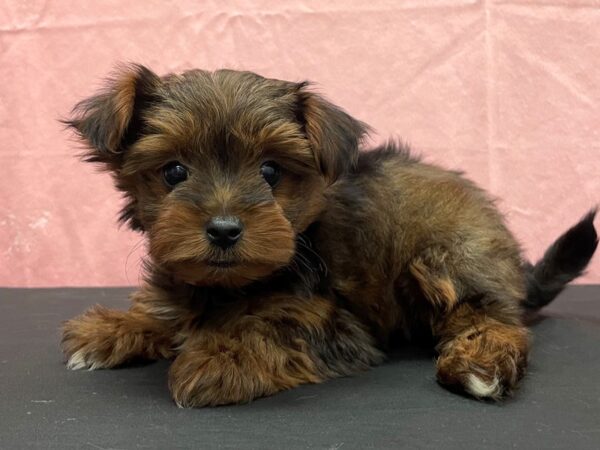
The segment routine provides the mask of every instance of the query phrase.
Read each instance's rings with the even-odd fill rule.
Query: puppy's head
[[[265,277],[289,263],[295,252],[296,236],[316,220],[324,205],[323,189],[352,167],[357,157],[359,142],[365,133],[365,126],[319,96],[309,91],[306,84],[267,79],[252,73],[226,70],[211,72],[197,70],[160,78],[143,66],[128,66],[111,79],[103,92],[78,104],[68,125],[75,129],[87,144],[86,160],[102,164],[113,173],[117,187],[125,193],[127,201],[120,218],[133,228],[147,232],[152,261],[183,281],[198,285],[240,286]]]

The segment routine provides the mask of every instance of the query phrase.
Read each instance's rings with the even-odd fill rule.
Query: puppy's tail
[[[570,282],[582,274],[588,264],[598,245],[598,237],[593,223],[597,210],[593,208],[583,219],[560,236],[546,251],[542,259],[534,265],[527,264],[527,297],[523,306],[528,310],[537,310],[551,302],[564,288]]]

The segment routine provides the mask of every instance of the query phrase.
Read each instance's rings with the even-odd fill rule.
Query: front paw
[[[263,365],[262,369],[256,359],[248,352],[242,349],[232,350],[223,346],[215,352],[210,352],[205,350],[185,351],[177,357],[170,368],[169,377],[169,386],[174,402],[181,408],[211,406],[240,403],[246,403],[256,398],[270,395],[286,387],[278,385]]]
[[[117,344],[119,337],[119,327],[120,323],[119,312],[109,310],[99,306],[95,306],[82,315],[65,322],[62,329],[63,333],[61,345],[67,360],[67,368],[73,370],[87,369],[92,370],[113,367],[123,362],[124,356],[124,349],[120,349]]]

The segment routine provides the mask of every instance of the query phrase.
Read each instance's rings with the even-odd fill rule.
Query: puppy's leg
[[[82,315],[66,322],[63,326],[62,348],[67,360],[67,367],[72,370],[111,368],[137,358],[151,360],[172,357],[174,347],[176,317],[181,318],[177,313],[161,296],[163,292],[148,286],[132,295],[133,304],[129,311],[110,310],[98,305],[91,308]]]
[[[344,310],[336,309],[332,303],[322,298],[302,299],[281,296],[260,300],[250,300],[244,312],[240,308],[222,313],[224,318],[196,331],[184,344],[182,350],[172,365],[169,376],[169,386],[176,404],[181,407],[194,407],[246,402],[306,383],[317,383],[331,378],[355,373],[381,361],[382,355],[374,346],[373,339],[351,314]]]
[[[447,311],[452,309],[458,301],[458,285],[450,272],[446,261],[449,257],[448,252],[440,248],[432,247],[425,250],[417,257],[412,260],[409,266],[409,270],[412,276],[417,283],[424,297],[429,303],[433,311]]]
[[[497,399],[511,394],[524,374],[527,365],[528,343],[528,330],[518,322],[508,323],[495,319],[493,313],[467,304],[461,304],[439,321],[436,331],[440,339],[438,347],[439,355],[437,362],[437,378],[441,384],[460,389],[478,398],[488,398]]]
[[[464,247],[450,251],[443,248],[432,247],[423,252],[410,263],[409,269],[428,307],[426,315],[435,337],[439,339],[437,366],[437,376],[440,383],[466,392],[476,397],[498,399],[514,390],[526,369],[528,349],[528,331],[522,324],[519,298],[525,297],[520,261],[509,252],[495,251],[475,246],[471,248]],[[484,293],[480,297],[474,293]]]

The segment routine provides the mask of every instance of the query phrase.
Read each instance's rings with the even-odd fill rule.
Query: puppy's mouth
[[[188,262],[180,262],[170,268],[177,278],[189,284],[197,286],[220,286],[228,288],[238,288],[264,278],[268,276],[282,265],[263,261],[249,261],[244,259],[232,258],[223,259],[217,258],[207,258],[200,261],[196,260],[191,260]]]
[[[218,268],[230,268],[235,266],[239,264],[238,263],[234,261],[218,260],[208,260],[206,263],[208,266]]]

